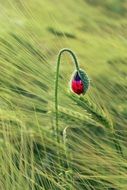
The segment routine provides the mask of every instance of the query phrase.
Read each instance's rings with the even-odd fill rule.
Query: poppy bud
[[[87,75],[83,70],[79,69],[79,71],[76,70],[73,75],[71,81],[71,90],[75,93],[79,95],[81,94],[85,94],[88,89],[89,85],[89,79]]]

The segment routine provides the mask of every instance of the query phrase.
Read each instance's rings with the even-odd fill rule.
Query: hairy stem
[[[59,136],[59,132],[58,117],[58,88],[59,72],[60,64],[62,53],[66,52],[70,54],[71,55],[73,59],[73,64],[74,62],[77,71],[79,71],[79,64],[76,56],[74,52],[67,48],[63,48],[65,49],[61,49],[59,52],[57,60],[56,76],[55,83],[55,109],[56,125],[56,130],[57,140],[58,144],[60,141]]]

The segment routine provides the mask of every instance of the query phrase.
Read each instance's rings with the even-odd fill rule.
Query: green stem
[[[74,63],[77,71],[79,71],[79,64],[76,56],[70,49],[66,48],[62,49],[59,51],[59,52],[57,60],[56,76],[55,85],[55,109],[56,123],[56,130],[57,140],[58,144],[60,141],[59,136],[59,132],[58,117],[58,84],[59,74],[59,70],[61,58],[62,53],[67,52],[72,56],[73,60]]]

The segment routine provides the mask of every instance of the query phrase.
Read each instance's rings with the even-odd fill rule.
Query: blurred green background
[[[114,190],[127,190],[127,176],[126,172],[127,168],[127,154],[126,145],[127,133],[126,129],[127,125],[127,59],[126,51],[127,47],[127,0],[65,0],[61,1],[55,0],[0,0],[0,109],[0,189],[3,190]],[[88,92],[85,96],[77,96],[71,93],[69,87],[70,78],[74,70],[74,66],[68,54],[63,56],[60,68],[59,85],[59,133],[61,141],[58,144],[54,135],[55,122],[54,101],[54,93],[57,55],[60,49],[66,47],[72,49],[78,56],[81,68],[85,69],[89,76],[91,81],[91,86]]]

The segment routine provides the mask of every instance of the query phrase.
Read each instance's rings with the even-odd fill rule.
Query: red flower
[[[79,75],[77,71],[76,72],[73,77],[71,81],[71,88],[73,92],[79,95],[83,93],[84,93],[84,84]]]
[[[80,81],[77,81],[73,80],[71,84],[72,91],[79,95],[83,93],[84,92],[84,88],[83,83],[80,79]]]

